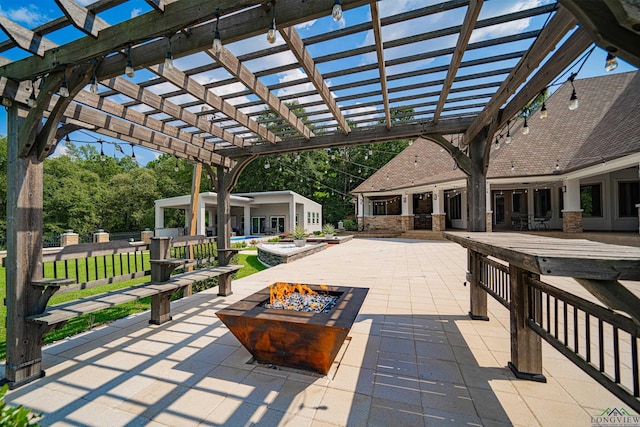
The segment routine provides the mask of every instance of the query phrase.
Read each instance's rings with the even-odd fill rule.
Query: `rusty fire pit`
[[[338,297],[337,304],[326,313],[305,312],[286,309],[272,309],[263,307],[270,299],[270,286],[215,313],[252,355],[257,362],[302,369],[327,374],[355,319],[369,289],[359,288],[312,285],[305,285],[319,293],[327,293]]]

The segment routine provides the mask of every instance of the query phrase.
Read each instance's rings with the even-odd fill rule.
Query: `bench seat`
[[[171,295],[175,292],[193,283],[226,274],[230,274],[243,268],[239,265],[228,265],[224,266],[214,266],[172,276],[169,281],[161,283],[146,283],[108,292],[52,306],[47,307],[43,313],[27,316],[25,320],[50,326],[62,323],[76,317],[112,307],[121,304],[137,300],[146,297],[152,297],[160,296],[165,297],[167,306]],[[153,306],[161,304],[159,299],[152,298],[152,317],[151,323],[158,324],[167,320],[154,319],[154,308],[158,308]]]

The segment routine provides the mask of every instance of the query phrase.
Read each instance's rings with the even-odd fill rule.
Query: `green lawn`
[[[150,309],[150,298],[144,298],[140,300],[128,303],[70,320],[63,328],[52,332],[45,337],[45,343],[49,343],[66,337],[80,333],[98,325],[110,322],[129,315]],[[50,305],[57,304],[79,298],[129,286],[148,281],[150,277],[146,276],[126,281],[105,285],[66,294],[54,295],[49,302]],[[267,268],[259,262],[256,255],[250,255],[238,254],[236,263],[245,266],[233,276],[237,279],[247,276]],[[6,322],[0,320],[0,361],[6,358]],[[0,300],[4,300],[6,293],[6,280],[5,269],[0,266]],[[6,319],[6,309],[5,305],[0,305],[0,319]],[[46,269],[46,277],[53,277],[52,270]],[[83,266],[79,275],[82,280],[83,276]],[[148,264],[148,255],[145,261],[145,268]],[[99,263],[98,270],[102,270],[103,266]],[[116,258],[117,268],[119,272],[119,262]],[[90,269],[95,268],[90,260]],[[107,262],[107,270],[111,263]],[[89,277],[94,277],[91,272]]]

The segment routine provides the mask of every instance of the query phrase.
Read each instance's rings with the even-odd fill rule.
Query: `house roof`
[[[640,72],[631,72],[577,80],[573,81],[580,104],[578,109],[572,111],[567,108],[572,89],[570,82],[564,83],[546,102],[548,117],[543,120],[539,118],[539,111],[532,113],[528,120],[530,131],[528,135],[522,135],[523,119],[518,119],[510,128],[512,143],[504,144],[506,128],[497,133],[502,134],[500,148],[495,150],[495,135],[491,153],[487,178],[543,176],[553,176],[572,171],[640,151]],[[413,143],[356,188],[353,193],[390,190],[428,184],[434,184],[465,178],[465,174],[454,166],[454,162],[450,155],[434,142],[419,138]]]

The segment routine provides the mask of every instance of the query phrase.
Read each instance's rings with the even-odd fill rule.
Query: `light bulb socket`
[[[335,21],[339,21],[342,19],[343,13],[341,4],[340,0],[335,0],[332,10],[332,16],[334,20]]]
[[[618,67],[618,61],[616,57],[610,52],[608,52],[607,55],[605,63],[605,70],[606,72],[610,72],[614,70]]]
[[[36,107],[37,103],[34,91],[32,90],[31,94],[27,102],[28,107],[32,108]]]
[[[174,69],[174,66],[172,52],[168,50],[165,58],[164,65],[165,70],[170,70]]]
[[[214,41],[213,39],[212,49],[214,53],[219,53],[221,52],[223,47],[219,31],[216,29],[214,33]]]

